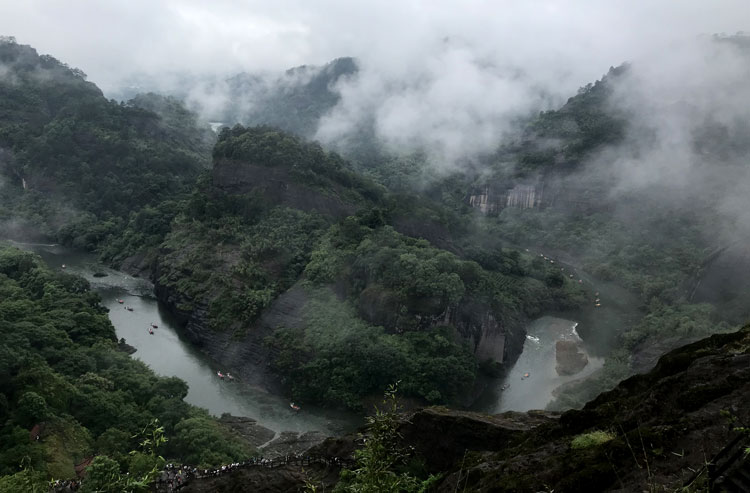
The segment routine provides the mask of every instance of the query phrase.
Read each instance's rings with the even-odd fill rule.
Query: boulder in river
[[[581,371],[588,363],[588,359],[585,353],[579,350],[577,343],[573,341],[568,341],[562,340],[556,342],[556,370],[559,375],[572,375]]]

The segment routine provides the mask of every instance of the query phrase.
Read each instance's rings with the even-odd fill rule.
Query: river
[[[525,411],[533,409],[543,409],[552,401],[554,389],[572,381],[585,378],[603,366],[604,359],[593,355],[586,347],[576,331],[577,323],[569,320],[550,316],[545,316],[533,321],[527,328],[527,334],[522,352],[517,361],[499,385],[499,398],[492,412],[517,411]],[[566,376],[557,375],[555,347],[558,340],[575,341],[588,356],[588,364],[577,374]]]
[[[329,435],[338,435],[351,430],[364,423],[362,419],[348,413],[305,407],[301,412],[294,412],[289,405],[289,401],[237,381],[221,380],[216,371],[225,371],[199,351],[180,335],[178,323],[153,295],[153,286],[147,280],[133,277],[102,265],[94,255],[77,252],[55,245],[32,244],[11,242],[16,246],[38,253],[51,268],[63,268],[88,280],[94,290],[100,294],[103,305],[109,309],[109,316],[117,335],[137,350],[132,356],[142,361],[159,375],[176,376],[188,383],[189,390],[185,401],[209,411],[212,415],[219,416],[224,413],[256,419],[258,423],[278,433],[285,431],[303,432],[319,431]],[[157,325],[152,334],[148,332],[152,324]],[[95,277],[94,273],[107,274],[103,277]]]
[[[363,424],[362,419],[352,414],[305,406],[299,414],[292,411],[287,400],[241,382],[218,379],[217,371],[225,371],[181,336],[178,323],[153,295],[153,286],[148,280],[133,277],[100,264],[94,255],[79,252],[56,245],[13,243],[17,246],[37,253],[53,268],[65,267],[67,271],[84,277],[101,296],[103,305],[109,309],[109,316],[118,338],[123,338],[137,350],[132,356],[142,361],[160,375],[178,377],[187,382],[189,389],[186,401],[219,416],[224,413],[256,419],[260,424],[278,433],[282,431],[306,432],[319,431],[329,435],[339,435]],[[582,342],[576,331],[577,322],[546,315],[529,324],[523,351],[504,379],[496,381],[475,406],[477,410],[491,413],[543,409],[553,398],[554,390],[565,383],[589,376],[603,365],[602,348]],[[559,376],[556,371],[555,344],[559,340],[576,340],[588,355],[589,363],[580,373],[570,376]],[[589,308],[578,312],[583,322],[591,313],[596,314],[599,327],[608,317],[603,316],[609,311]],[[151,335],[148,330],[151,324],[157,324]],[[94,273],[104,273],[105,277],[95,277]],[[620,319],[614,312],[611,319]]]

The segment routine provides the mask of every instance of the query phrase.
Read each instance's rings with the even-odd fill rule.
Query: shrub
[[[594,447],[610,441],[616,438],[616,434],[606,431],[597,430],[595,431],[578,435],[571,441],[571,449],[584,449]]]

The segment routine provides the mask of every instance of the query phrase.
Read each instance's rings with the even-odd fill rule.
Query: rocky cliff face
[[[271,391],[281,391],[277,379],[267,368],[275,354],[274,350],[263,343],[264,338],[272,333],[274,329],[281,326],[295,328],[303,321],[301,311],[304,306],[306,297],[304,290],[296,285],[277,298],[263,313],[257,322],[240,337],[236,337],[231,331],[219,332],[210,327],[207,306],[199,301],[192,299],[172,287],[159,283],[159,271],[158,263],[155,272],[155,294],[183,324],[183,331],[189,340],[215,361],[239,377],[247,384],[261,387]]]
[[[468,202],[470,206],[480,210],[483,214],[495,213],[506,208],[518,208],[525,209],[538,208],[542,206],[543,192],[543,184],[516,184],[511,187],[504,187],[500,185],[486,185],[474,190],[468,197]]]
[[[333,186],[325,192],[303,185],[294,180],[288,167],[272,167],[249,163],[226,160],[218,160],[214,165],[212,173],[213,184],[218,190],[231,194],[260,193],[268,204],[283,205],[308,212],[313,211],[339,219],[352,214],[356,211],[356,206],[343,197],[347,192],[343,187]]]

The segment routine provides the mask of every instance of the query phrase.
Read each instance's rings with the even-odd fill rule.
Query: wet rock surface
[[[518,492],[555,491],[673,491],[691,482],[702,470],[704,479],[710,475],[703,467],[738,435],[730,419],[740,423],[750,423],[750,408],[746,404],[750,396],[750,326],[736,333],[716,335],[670,352],[662,357],[650,373],[628,378],[611,391],[602,394],[582,409],[565,412],[557,419],[539,425],[511,439],[503,449],[486,447],[467,456],[468,468],[454,462],[452,471],[441,484],[439,491],[454,491],[457,484],[469,491]],[[574,449],[571,444],[574,438],[597,430],[608,431],[614,438],[603,444]],[[457,439],[454,454],[464,445]],[[443,447],[450,447],[451,434]]]
[[[307,481],[312,481],[324,485],[317,491],[328,491],[337,480],[340,468],[313,464],[305,467],[292,465],[287,465],[273,469],[260,467],[240,469],[221,476],[191,481],[178,491],[187,493],[194,492],[243,493],[267,492],[272,493],[279,493],[303,491]]]
[[[257,448],[273,439],[275,435],[275,432],[259,424],[255,419],[244,417],[233,416],[226,413],[221,416],[219,421],[233,430],[244,439],[252,446]]]
[[[325,434],[315,431],[301,433],[288,431],[284,431],[277,437],[267,444],[261,451],[264,457],[273,458],[293,455],[302,454],[312,447],[322,443],[327,438]]]

